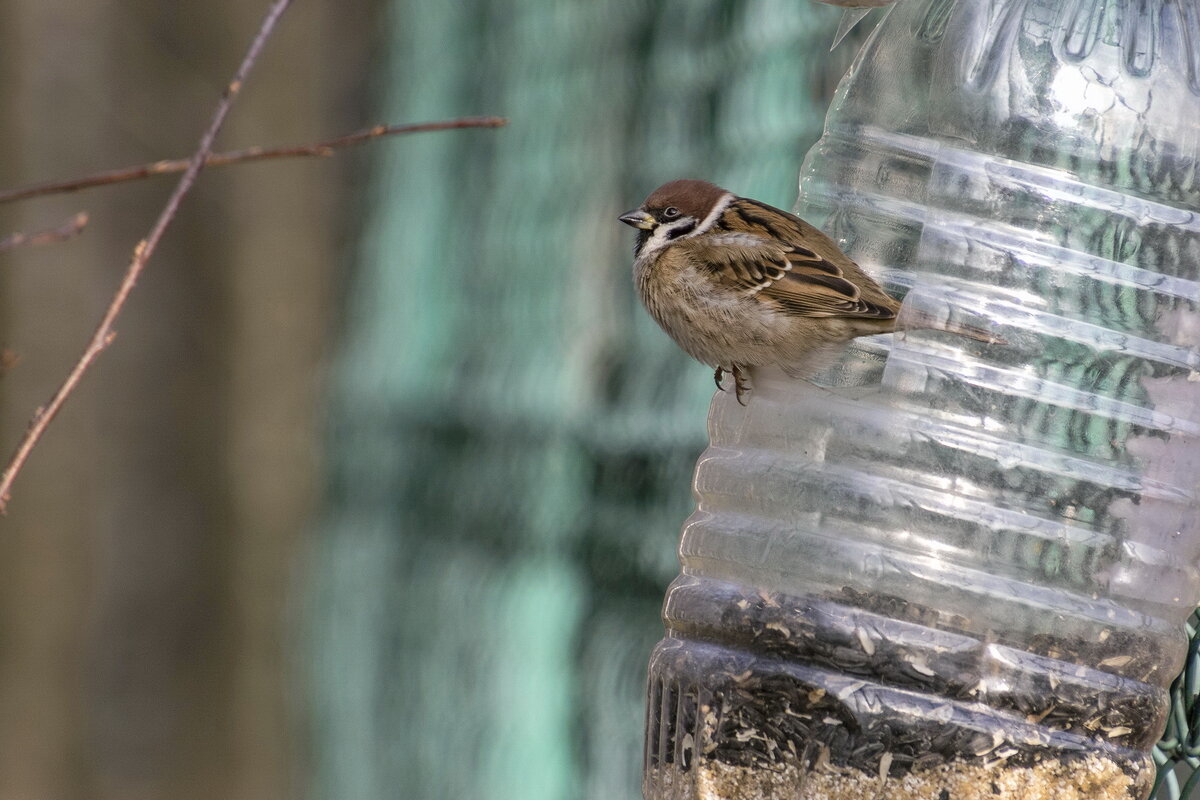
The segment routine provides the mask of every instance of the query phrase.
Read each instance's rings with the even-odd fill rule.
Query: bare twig
[[[66,222],[55,228],[41,230],[32,233],[18,232],[10,235],[0,240],[0,252],[24,246],[37,245],[66,240],[79,234],[88,223],[89,218],[87,212],[79,212]]]
[[[94,361],[111,343],[116,335],[113,326],[145,266],[174,217],[183,198],[190,190],[212,149],[213,143],[259,54],[291,0],[274,0],[234,76],[225,91],[183,175],[147,236],[135,246],[130,264],[104,316],[80,358],[48,404],[36,410],[25,435],[0,478],[0,512],[5,511],[10,497],[12,484],[37,442]]]
[[[250,161],[292,157],[324,157],[332,155],[336,149],[359,144],[374,138],[394,135],[465,128],[488,127],[493,128],[507,125],[507,119],[487,115],[487,117],[468,117],[451,120],[403,125],[380,125],[331,139],[305,145],[273,148],[255,147],[223,153],[210,154],[205,162],[205,167],[222,166]],[[191,159],[174,159],[101,172],[77,178],[0,191],[0,204],[51,194],[72,192],[93,187],[146,178],[152,176],[185,172]]]

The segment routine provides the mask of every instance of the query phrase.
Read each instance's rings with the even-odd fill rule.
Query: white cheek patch
[[[650,236],[643,244],[638,253],[638,258],[644,258],[650,254],[664,247],[669,243],[664,226],[660,225],[653,230]]]
[[[652,233],[639,252],[639,257],[644,257],[663,248],[678,238],[687,238],[687,235],[681,236],[672,236],[671,234],[680,229],[695,225],[695,219],[691,217],[682,217],[669,223],[664,223],[655,227]]]

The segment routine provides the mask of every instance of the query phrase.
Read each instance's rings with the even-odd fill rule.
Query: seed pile
[[[957,764],[885,779],[831,766],[806,771],[791,765],[775,770],[745,768],[711,761],[691,771],[655,767],[647,776],[648,796],[666,800],[887,800],[1124,800],[1141,796],[1151,788],[1149,782],[1138,783],[1112,762],[1089,755],[1071,762],[1047,760],[1030,767],[996,770],[988,766]]]
[[[782,780],[790,793],[760,797],[825,797],[799,793],[794,781],[814,775],[814,785],[855,783],[855,797],[871,797],[873,782],[908,780],[917,794],[895,794],[893,785],[883,797],[942,797],[925,791],[935,785],[950,791],[958,776],[993,774],[1002,794],[1022,785],[1020,797],[1036,797],[1025,784],[1071,774],[1091,775],[1117,794],[1078,794],[1082,797],[1139,797],[1152,767],[1145,751],[1158,734],[1166,708],[1165,693],[1139,681],[921,624],[920,609],[905,608],[897,598],[854,597],[856,608],[846,606],[847,597],[803,600],[776,595],[739,596],[736,586],[673,587],[664,612],[674,636],[660,644],[652,660],[647,779],[682,781],[691,787],[726,785],[716,778],[740,769],[738,783],[761,786]],[[1085,643],[1059,641],[1054,652],[1084,653]],[[708,798],[754,797],[709,793]],[[1113,658],[1112,641],[1102,652]],[[953,800],[970,797],[955,790]],[[763,772],[757,783],[746,776]]]

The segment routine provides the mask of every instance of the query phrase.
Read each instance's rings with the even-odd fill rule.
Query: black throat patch
[[[636,258],[639,255],[652,234],[652,230],[640,229],[637,234],[635,241],[634,254]]]
[[[690,233],[696,229],[699,223],[694,219],[689,219],[686,224],[682,224],[668,232],[667,240],[673,240],[682,236]]]

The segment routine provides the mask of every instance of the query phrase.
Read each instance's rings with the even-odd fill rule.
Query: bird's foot
[[[735,363],[729,371],[734,377],[734,388],[736,397],[739,404],[745,406],[744,395],[749,394],[750,388],[746,376]],[[722,391],[727,391],[723,384],[723,380],[727,370],[720,366],[715,368],[714,379],[717,388]]]
[[[731,369],[734,379],[735,394],[739,404],[746,406],[746,402],[743,400],[743,396],[749,393],[750,387],[744,374],[738,366],[734,364]]]

